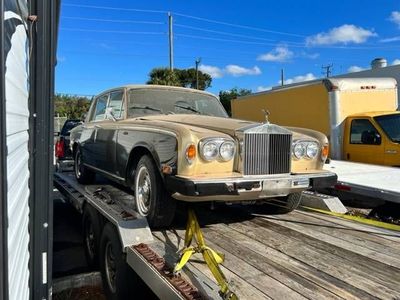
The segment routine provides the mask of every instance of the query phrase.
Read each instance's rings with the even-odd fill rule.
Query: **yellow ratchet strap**
[[[342,218],[369,225],[385,229],[396,231],[400,231],[400,225],[388,223],[371,219],[368,219],[364,217],[349,215],[346,214],[333,212],[325,210],[319,209],[303,206],[303,208],[307,209],[307,210],[316,212],[333,216]]]
[[[193,210],[189,208],[188,215],[188,219],[186,231],[185,236],[185,247],[182,251],[181,256],[177,264],[174,269],[174,273],[180,271],[189,260],[194,253],[201,253],[208,267],[212,273],[217,282],[220,287],[219,293],[223,299],[232,300],[237,300],[238,298],[234,292],[230,291],[227,280],[219,266],[224,260],[224,255],[213,250],[205,245],[205,241],[195,214]],[[197,246],[191,246],[193,238],[197,241]]]

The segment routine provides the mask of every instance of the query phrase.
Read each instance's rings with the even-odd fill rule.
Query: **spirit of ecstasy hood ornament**
[[[262,108],[262,112],[264,113],[265,122],[263,122],[267,124],[271,123],[269,121],[269,117],[270,113],[269,110],[263,109]]]

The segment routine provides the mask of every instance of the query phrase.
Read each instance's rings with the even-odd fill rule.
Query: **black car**
[[[70,131],[77,126],[82,124],[82,121],[77,119],[67,119],[62,128],[57,141],[55,145],[56,167],[59,172],[64,170],[73,168],[73,157],[72,153],[70,149]]]

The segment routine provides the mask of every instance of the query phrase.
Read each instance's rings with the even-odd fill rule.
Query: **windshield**
[[[388,136],[393,142],[400,143],[400,114],[394,114],[392,115],[387,115],[376,117],[375,118],[375,119]]]
[[[197,93],[188,91],[184,91],[163,89],[133,89],[128,92],[128,116],[133,117],[158,114],[197,114],[221,117],[228,117],[226,112],[217,98],[210,95]]]

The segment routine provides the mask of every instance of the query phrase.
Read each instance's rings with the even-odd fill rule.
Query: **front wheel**
[[[161,177],[156,168],[151,157],[145,154],[139,161],[134,174],[134,186],[136,209],[141,216],[146,216],[150,227],[156,228],[157,227],[166,227],[170,225],[175,215],[176,204],[176,200],[172,198],[170,194],[165,189]]]
[[[88,184],[93,182],[95,178],[95,173],[87,168],[83,163],[81,151],[79,147],[76,150],[74,160],[74,170],[75,176],[78,182],[82,184]]]

